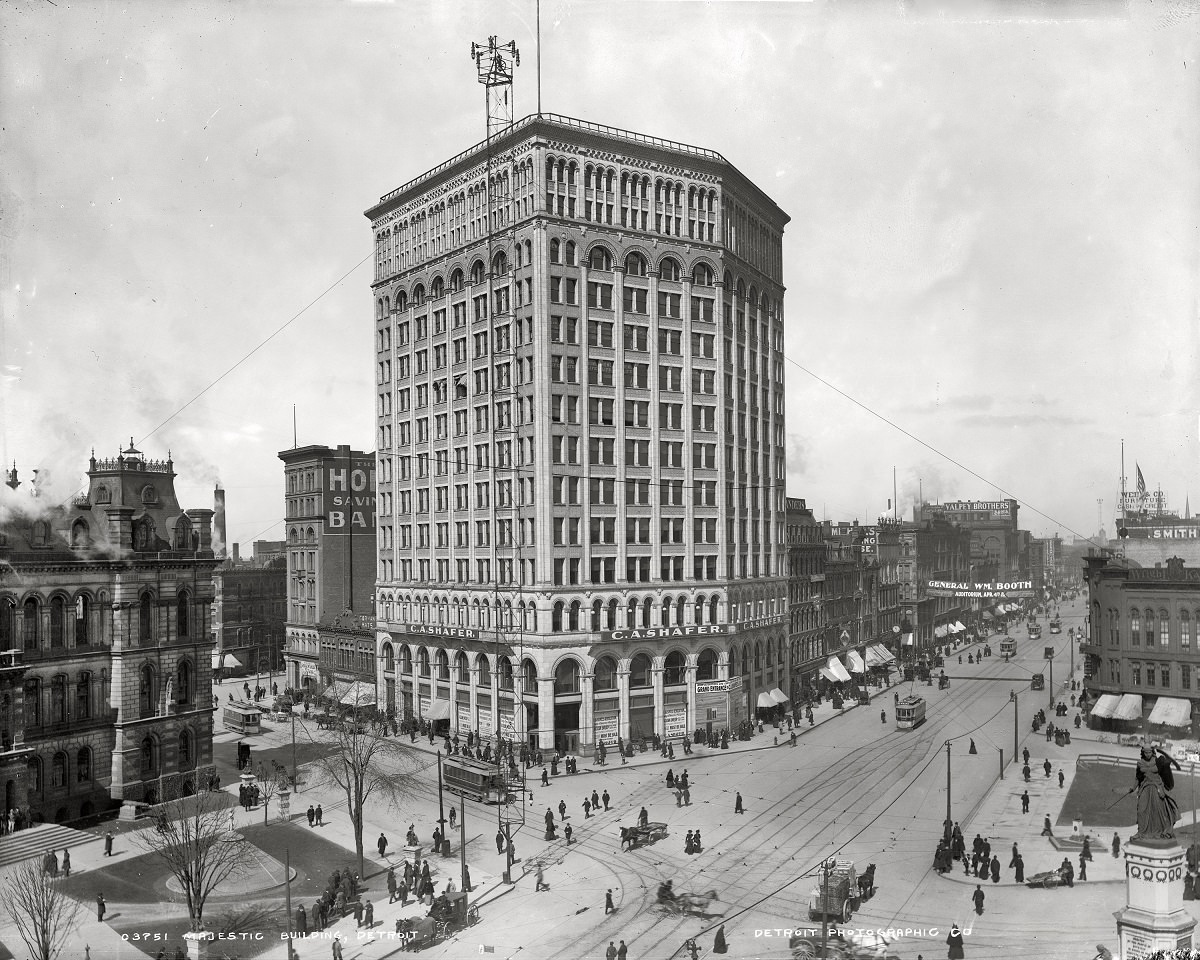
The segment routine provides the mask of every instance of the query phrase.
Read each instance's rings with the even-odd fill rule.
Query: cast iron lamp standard
[[[443,794],[442,761],[442,753],[440,748],[437,753],[438,767],[439,833],[440,839],[438,853],[443,856],[449,856],[450,845],[445,833],[446,822],[444,809]]]

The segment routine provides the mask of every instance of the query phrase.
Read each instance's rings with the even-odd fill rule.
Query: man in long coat
[[[999,883],[1000,878],[1001,866],[998,857],[993,857],[991,864],[991,877],[993,883]]]
[[[1023,857],[1018,854],[1015,859],[1015,865],[1014,869],[1015,875],[1014,879],[1016,883],[1020,884],[1024,883],[1024,870]]]
[[[980,885],[977,885],[972,897],[977,915],[982,915],[984,911],[984,905],[985,895]]]
[[[307,916],[303,905],[298,905],[296,911],[295,917],[296,927],[296,932],[302,937],[307,936]]]

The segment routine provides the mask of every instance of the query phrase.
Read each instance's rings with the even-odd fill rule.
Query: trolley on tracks
[[[443,778],[447,789],[469,798],[488,803],[505,803],[515,798],[508,776],[495,764],[458,756],[454,756],[443,760]]]
[[[1004,636],[1000,642],[999,648],[1001,656],[1014,656],[1016,653],[1016,640],[1008,636]]]
[[[897,702],[895,709],[897,729],[912,729],[924,723],[926,719],[926,701],[920,696],[908,696]]]

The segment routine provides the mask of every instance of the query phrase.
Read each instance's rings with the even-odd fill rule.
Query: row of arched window
[[[1190,650],[1192,646],[1192,619],[1200,620],[1200,610],[1196,611],[1194,617],[1188,609],[1181,609],[1174,624],[1168,610],[1164,608],[1156,609],[1148,606],[1144,608],[1132,607],[1129,611],[1129,633],[1131,646],[1171,646],[1173,638],[1181,649]],[[1115,608],[1109,610],[1110,638],[1113,643],[1119,642],[1120,612]]]
[[[95,773],[93,765],[93,750],[85,745],[76,751],[73,763],[67,751],[58,751],[51,757],[49,765],[49,780],[46,779],[43,761],[40,757],[32,757],[29,761],[30,787],[32,793],[43,795],[49,793],[68,792],[77,786],[91,786]]]
[[[36,595],[27,596],[22,602],[12,595],[0,597],[0,649],[20,648],[28,651],[81,646],[112,641],[112,616],[106,617],[103,612],[109,608],[107,593],[102,592],[94,597],[87,593],[79,593],[72,597],[64,593],[55,593],[46,598]],[[155,614],[156,600],[151,591],[145,590],[137,601],[136,633],[131,627],[131,638],[141,643],[153,642],[158,624]],[[182,587],[174,598],[175,636],[190,637],[192,626],[191,608],[193,601],[191,590]]]
[[[384,672],[472,684],[472,672],[476,686],[490,688],[492,681],[492,658],[482,652],[471,657],[462,650],[454,655],[452,674],[448,650],[418,647],[414,656],[408,645],[384,642],[381,648]],[[731,674],[745,676],[763,669],[787,663],[788,648],[784,638],[757,641],[731,645],[727,660]],[[523,659],[517,672],[510,657],[500,656],[495,669],[500,690],[514,690],[514,677],[520,675],[522,693],[536,693],[538,677],[537,665],[529,658]],[[576,657],[568,655],[557,662],[552,673],[556,694],[580,693],[579,678],[584,665]],[[591,663],[595,691],[617,690],[618,661],[613,656],[602,656]],[[663,681],[667,686],[687,683],[687,656],[675,649],[662,657]],[[653,685],[653,659],[648,653],[638,653],[629,658],[630,687],[649,687]],[[717,679],[721,655],[714,649],[706,646],[696,658],[696,681]]]

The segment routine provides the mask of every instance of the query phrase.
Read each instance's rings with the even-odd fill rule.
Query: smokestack
[[[232,546],[232,559],[235,563],[240,562],[240,544],[235,542]]]
[[[225,491],[217,484],[214,490],[213,549],[216,559],[226,559],[226,529],[225,506]]]

